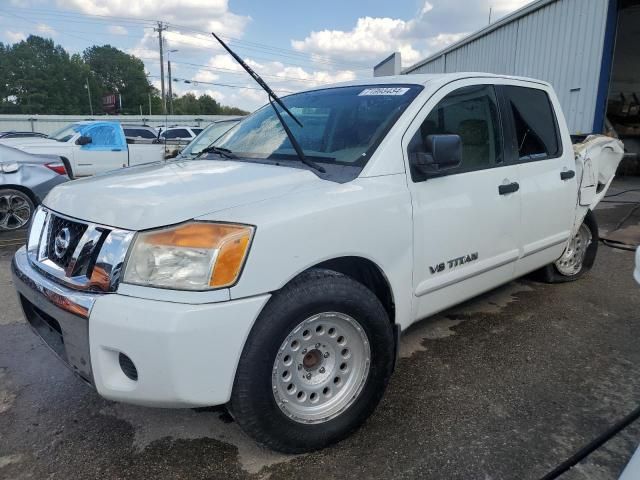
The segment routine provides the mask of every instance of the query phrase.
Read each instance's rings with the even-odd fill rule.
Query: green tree
[[[122,103],[122,113],[137,114],[141,105],[144,111],[146,106],[148,111],[148,96],[152,91],[152,87],[149,82],[144,69],[144,63],[136,57],[125,53],[109,45],[91,47],[85,50],[82,56],[85,63],[88,67],[95,82],[94,98],[100,99],[100,107],[102,95],[109,93],[117,93],[121,95]]]
[[[86,70],[82,64],[72,60],[64,49],[59,45],[55,45],[52,40],[32,35],[25,40],[3,49],[2,68],[3,72],[2,111],[9,113],[44,113],[57,114],[88,113],[88,102],[86,98],[86,92],[83,87]]]
[[[212,115],[221,114],[222,108],[218,102],[214,98],[207,94],[203,94],[198,98],[198,102],[200,107],[200,113],[207,115]]]
[[[174,109],[174,113],[178,115],[183,115],[187,114],[196,115],[201,114],[201,108],[200,104],[198,100],[194,94],[189,92],[181,97],[174,97],[173,104]]]

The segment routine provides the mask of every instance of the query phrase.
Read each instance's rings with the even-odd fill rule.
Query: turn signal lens
[[[246,225],[194,222],[175,227],[142,233],[137,236],[126,269],[124,282],[175,289],[199,290],[228,287],[237,281],[248,252],[254,228]]]

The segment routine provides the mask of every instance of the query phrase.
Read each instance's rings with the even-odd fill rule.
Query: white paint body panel
[[[106,295],[97,301],[92,310],[89,323],[90,352],[96,390],[105,398],[143,405],[169,407],[188,407],[224,404],[229,400],[237,365],[244,343],[253,324],[269,295],[222,303],[199,305],[133,298],[120,295]],[[123,352],[131,358],[138,371],[138,382],[129,380],[119,367],[118,352]]]
[[[396,322],[402,330],[418,320],[506,282],[525,271],[542,266],[558,257],[579,213],[577,182],[562,183],[558,175],[563,168],[576,168],[565,121],[559,116],[564,153],[560,159],[540,161],[536,166],[513,165],[433,179],[415,185],[409,176],[405,147],[422,120],[446,92],[461,86],[482,83],[522,84],[523,80],[482,74],[463,74],[443,76],[403,76],[372,79],[369,83],[418,83],[426,86],[386,136],[358,178],[343,184],[322,180],[309,170],[271,165],[229,161],[172,162],[133,168],[61,185],[43,201],[49,209],[83,220],[138,231],[170,225],[193,219],[250,224],[257,228],[240,280],[231,288],[208,292],[183,292],[121,284],[117,293],[97,300],[90,317],[90,343],[93,368],[99,392],[108,398],[147,405],[178,406],[201,406],[227,402],[230,396],[237,363],[248,334],[270,296],[303,271],[327,260],[350,256],[366,258],[378,266],[392,290]],[[479,260],[434,276],[428,266],[477,251]],[[137,386],[118,371],[115,350],[127,353],[138,367],[141,376]],[[523,191],[500,196],[497,187],[506,181],[519,181]],[[526,84],[554,93],[547,84],[535,82]],[[552,95],[556,111],[560,112],[556,97]],[[597,179],[605,167],[594,170]],[[365,85],[354,81],[343,85]]]

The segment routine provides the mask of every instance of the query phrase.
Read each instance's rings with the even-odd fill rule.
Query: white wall
[[[70,123],[86,120],[116,120],[125,123],[140,124],[144,123],[148,125],[156,127],[165,125],[165,121],[168,125],[179,125],[204,126],[213,121],[228,118],[234,118],[233,116],[217,115],[175,115],[166,117],[162,115],[142,116],[133,115],[111,116],[35,115],[0,115],[0,131],[34,131],[49,134],[57,130]]]

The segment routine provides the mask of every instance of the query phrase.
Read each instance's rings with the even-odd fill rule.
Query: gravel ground
[[[383,402],[365,426],[349,439],[317,453],[287,457],[256,447],[220,409],[188,410],[147,409],[105,401],[66,370],[24,323],[10,280],[9,267],[17,236],[1,235],[0,244],[0,479],[63,478],[221,478],[314,478],[537,479],[638,405],[640,398],[640,288],[632,279],[633,253],[601,246],[594,270],[578,282],[551,286],[523,278],[412,327],[403,337],[401,359]],[[561,478],[575,480],[616,479],[640,441],[640,426],[638,421]],[[628,203],[606,203],[596,212],[602,230],[609,230],[633,208]],[[623,179],[615,183],[614,191],[640,187],[637,179]],[[640,201],[640,192],[615,197],[617,202]],[[628,225],[640,224],[640,211],[626,221]]]

